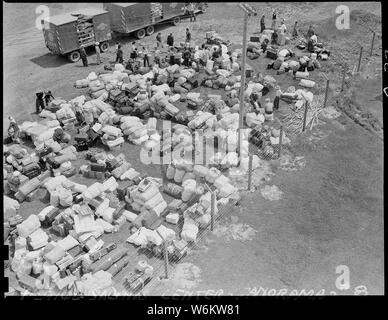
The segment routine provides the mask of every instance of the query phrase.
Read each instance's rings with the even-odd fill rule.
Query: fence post
[[[374,43],[375,37],[375,33],[373,30],[372,44],[371,45],[370,56],[372,56],[373,52]]]
[[[214,219],[216,200],[215,192],[213,190],[211,193],[211,231],[215,230],[214,229]]]
[[[168,259],[169,260],[167,247],[167,243],[168,242],[164,241],[164,246],[163,244],[164,250],[164,254],[165,274],[167,280],[169,277],[169,263]]]
[[[279,144],[278,156],[280,159],[282,146],[283,134],[283,127],[281,124],[280,129]]]
[[[362,55],[363,51],[363,47],[361,45],[359,59],[358,63],[357,72],[361,71],[360,70]]]
[[[326,108],[327,100],[328,99],[329,85],[330,80],[328,79],[327,78],[326,85],[325,96],[323,108]]]
[[[347,68],[346,62],[343,67],[343,74],[341,88],[341,93],[344,89],[345,79]]]
[[[166,181],[165,180],[165,176],[163,164],[162,162],[160,165],[161,174],[162,182],[164,185]]]
[[[309,102],[305,101],[305,108],[304,112],[303,125],[302,132],[304,132],[305,131],[307,116],[308,103]]]
[[[252,177],[252,168],[253,156],[251,153],[249,156],[248,176],[248,191],[252,190],[251,189]]]

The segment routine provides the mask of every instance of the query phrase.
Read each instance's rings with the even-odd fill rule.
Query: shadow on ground
[[[57,55],[50,53],[49,53],[44,54],[44,55],[30,59],[30,61],[38,65],[43,68],[56,68],[64,65],[70,63],[64,56]]]

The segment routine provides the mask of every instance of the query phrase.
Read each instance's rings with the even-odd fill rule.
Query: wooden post
[[[238,154],[241,155],[241,147],[242,133],[244,117],[245,106],[244,101],[245,86],[246,74],[246,56],[247,50],[246,45],[247,31],[248,13],[244,11],[244,18],[243,39],[242,60],[242,73],[241,77],[240,96],[240,104],[239,121],[238,142]]]
[[[214,216],[215,212],[216,198],[215,193],[213,190],[211,193],[211,231],[215,230],[214,229]]]
[[[347,68],[346,62],[343,67],[343,74],[341,88],[341,93],[344,89],[345,79]]]
[[[309,102],[305,101],[305,108],[304,112],[303,125],[302,132],[306,131],[305,130],[307,117],[308,103]]]
[[[361,45],[359,59],[358,63],[357,72],[361,71],[360,70],[362,55],[363,51],[363,47]]]
[[[248,191],[252,190],[251,189],[252,179],[252,168],[253,156],[251,153],[249,156],[248,176]]]
[[[280,159],[282,146],[283,134],[283,127],[281,124],[280,129],[279,143],[278,156]]]
[[[328,99],[329,85],[330,80],[328,78],[326,84],[325,96],[323,108],[326,108],[327,100]]]
[[[373,50],[375,37],[375,33],[373,30],[372,44],[371,45],[370,56],[374,55],[373,54]]]
[[[161,163],[160,166],[161,173],[162,183],[165,184],[165,175],[164,170],[163,163]]]
[[[206,156],[206,137],[202,130],[201,131],[201,135],[199,136],[202,136],[202,144],[203,160],[203,166],[207,166],[206,161],[207,161]]]
[[[169,277],[169,260],[167,247],[167,243],[165,240],[163,244],[164,250],[164,258],[165,272],[165,276],[167,280]]]

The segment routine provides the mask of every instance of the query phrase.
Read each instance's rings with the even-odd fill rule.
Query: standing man
[[[49,91],[48,90],[46,94],[45,92],[44,99],[45,107],[48,107],[50,102],[54,100],[54,98],[50,90]]]
[[[11,140],[16,143],[20,143],[19,137],[20,131],[19,127],[17,124],[15,119],[11,116],[8,117],[8,118],[10,122],[8,130],[8,135]]]
[[[88,67],[88,63],[87,56],[84,46],[85,45],[81,45],[80,48],[80,54],[83,64],[84,67]]]
[[[274,32],[272,34],[272,39],[271,37],[272,42],[270,43],[274,44],[277,44],[278,42],[278,34],[276,30],[274,30]]]
[[[174,48],[172,47],[170,47],[169,63],[170,65],[174,65],[175,63],[175,57]]]
[[[282,92],[279,85],[275,87],[276,91],[276,95],[274,99],[274,109],[277,110],[279,109],[280,99],[280,95],[281,97]]]
[[[116,57],[116,62],[121,63],[123,63],[123,52],[121,48],[121,45],[118,45],[118,47]]]
[[[186,43],[190,43],[191,39],[191,34],[188,28],[186,28]]]
[[[276,27],[277,12],[276,9],[274,9],[272,15],[272,26],[271,26],[274,31]]]
[[[174,45],[174,38],[172,34],[173,33],[170,33],[167,38],[167,44],[168,46],[173,47]]]
[[[285,24],[284,19],[282,19],[281,23],[280,30],[282,34],[285,34],[287,30],[287,28]]]
[[[132,59],[136,59],[136,42],[132,42],[130,46],[130,58]]]
[[[44,99],[44,92],[39,92],[37,93],[36,94],[36,113],[38,114],[45,109]]]
[[[101,53],[99,45],[99,42],[96,42],[95,45],[96,57],[96,61],[97,65],[100,65],[101,63],[101,58],[100,53]]]
[[[156,37],[157,45],[157,49],[163,48],[162,41],[161,33],[159,32]]]
[[[297,20],[294,25],[294,27],[292,33],[292,38],[294,38],[294,39],[298,37],[297,24]]]
[[[265,29],[265,16],[264,14],[261,18],[260,22],[261,32],[260,30],[261,34]]]
[[[148,67],[150,66],[149,61],[149,55],[148,57],[149,53],[148,48],[147,49],[144,45],[143,47],[143,51],[144,57],[143,59],[144,67],[148,66]]]

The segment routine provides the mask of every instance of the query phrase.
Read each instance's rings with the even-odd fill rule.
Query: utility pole
[[[238,5],[244,12],[243,40],[242,59],[242,73],[241,77],[240,96],[239,124],[238,139],[238,150],[239,156],[241,156],[242,134],[243,125],[244,121],[245,113],[245,108],[244,95],[245,91],[246,73],[246,53],[247,49],[246,47],[247,31],[247,27],[248,19],[252,14],[256,16],[256,10],[251,7],[250,5],[244,3]]]

